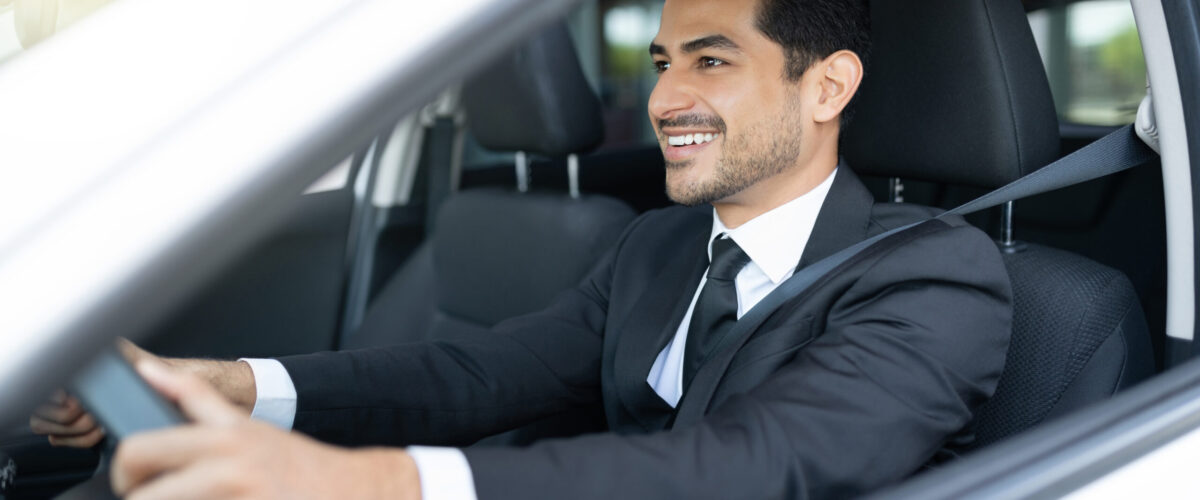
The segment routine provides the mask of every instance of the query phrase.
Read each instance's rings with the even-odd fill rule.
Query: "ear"
[[[838,120],[843,110],[855,94],[862,80],[863,74],[863,66],[861,60],[854,52],[847,50],[841,50],[828,56],[813,67],[820,89],[820,95],[813,110],[813,120],[819,123],[826,123]]]

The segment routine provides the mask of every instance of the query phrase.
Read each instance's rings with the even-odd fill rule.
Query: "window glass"
[[[1135,119],[1137,106],[1145,94],[1146,78],[1145,64],[1130,5],[1127,0],[1090,0],[1065,4],[1061,2],[1029,13],[1029,20],[1047,72],[1059,116],[1067,122],[1100,125],[1116,125],[1130,123]]]
[[[647,118],[646,103],[655,84],[656,77],[648,51],[649,44],[657,33],[661,14],[662,0],[657,0],[600,1],[603,43],[601,95],[605,106],[606,136],[606,147],[622,148],[632,146],[656,144],[656,138]]]
[[[602,99],[605,128],[605,140],[600,149],[622,149],[657,145],[657,140],[649,123],[646,111],[646,103],[657,79],[648,50],[649,44],[657,32],[663,0],[589,0],[581,2],[568,17],[568,24],[584,74]],[[463,167],[469,169],[513,162],[512,152],[494,152],[484,149],[468,134],[463,151]]]
[[[13,0],[0,0],[0,64],[21,50],[21,46],[16,34],[13,5]]]
[[[0,64],[14,57],[18,54],[66,28],[113,0],[0,0]]]

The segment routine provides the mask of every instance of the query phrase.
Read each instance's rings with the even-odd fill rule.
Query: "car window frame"
[[[452,0],[414,6],[406,2],[328,0],[316,6],[324,17],[311,29],[292,38],[249,37],[250,48],[272,54],[269,64],[255,65],[229,77],[220,88],[208,88],[202,104],[172,115],[154,136],[113,133],[114,149],[125,154],[95,159],[101,178],[69,206],[16,220],[23,232],[0,235],[0,300],[22,312],[0,320],[8,348],[0,352],[1,418],[21,418],[51,387],[60,386],[103,345],[117,335],[138,339],[279,217],[292,198],[354,149],[535,29],[566,12],[574,0]],[[87,60],[94,45],[119,32],[126,38],[155,33],[155,48],[201,44],[203,40],[173,39],[171,26],[189,26],[197,9],[221,10],[223,6],[174,0],[124,0],[0,68],[0,104],[19,98],[50,102],[56,97],[28,84]],[[202,197],[164,200],[162,165],[185,165],[223,155],[238,162],[212,175]],[[135,237],[92,238],[71,229],[139,206],[155,218],[153,224],[133,229]],[[53,144],[62,138],[45,128],[18,126],[23,122],[40,125],[47,118],[28,105],[0,117],[0,129],[13,132],[13,143]],[[27,148],[0,148],[0,164],[36,166],[45,162]],[[271,12],[257,7],[256,16],[213,17],[214,22],[249,23],[262,33],[273,29]],[[137,70],[119,76],[135,82],[156,67],[137,63],[136,54],[115,53],[111,58]],[[65,115],[101,123],[108,117],[94,115],[101,106],[84,106]],[[277,128],[244,129],[264,116],[278,120],[285,113],[290,119]],[[47,276],[76,287],[58,297],[47,292]],[[244,150],[218,147],[247,140],[239,135],[254,136],[253,154],[238,157]],[[69,255],[88,251],[83,262],[48,262],[42,255]],[[288,102],[279,88],[309,96],[304,102]],[[153,8],[155,24],[146,27],[145,8]],[[69,277],[53,267],[64,264],[79,275]],[[155,201],[172,203],[173,210],[156,210]],[[487,33],[492,43],[479,45],[477,33]],[[245,13],[231,1],[224,11]]]

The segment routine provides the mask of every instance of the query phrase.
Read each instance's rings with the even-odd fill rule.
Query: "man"
[[[847,167],[838,165],[838,138],[844,113],[864,75],[868,17],[863,2],[846,0],[668,0],[650,52],[661,76],[647,106],[667,163],[667,194],[683,206],[648,213],[634,222],[589,277],[546,310],[499,324],[490,335],[429,344],[245,362],[166,360],[172,371],[141,350],[126,346],[144,376],[196,424],[132,437],[119,447],[111,476],[115,490],[132,498],[227,497],[321,498],[351,496],[430,499],[451,493],[470,498],[587,497],[771,498],[852,496],[914,473],[953,437],[965,439],[972,412],[992,393],[1002,367],[1011,321],[1011,293],[998,253],[988,237],[957,219],[920,226],[879,251],[864,253],[747,332],[734,328],[736,321],[796,270],[874,234],[927,217],[928,211],[875,203]],[[460,445],[573,407],[599,404],[611,432],[538,443],[527,448],[339,448],[244,418],[249,411],[327,441],[353,445]],[[70,400],[35,417],[33,427],[59,443],[86,445],[100,434]]]

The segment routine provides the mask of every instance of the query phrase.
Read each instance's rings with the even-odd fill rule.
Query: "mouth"
[[[668,161],[678,161],[686,159],[698,153],[707,147],[711,143],[722,136],[719,132],[697,132],[694,133],[666,135],[667,146],[664,150],[664,155]]]

